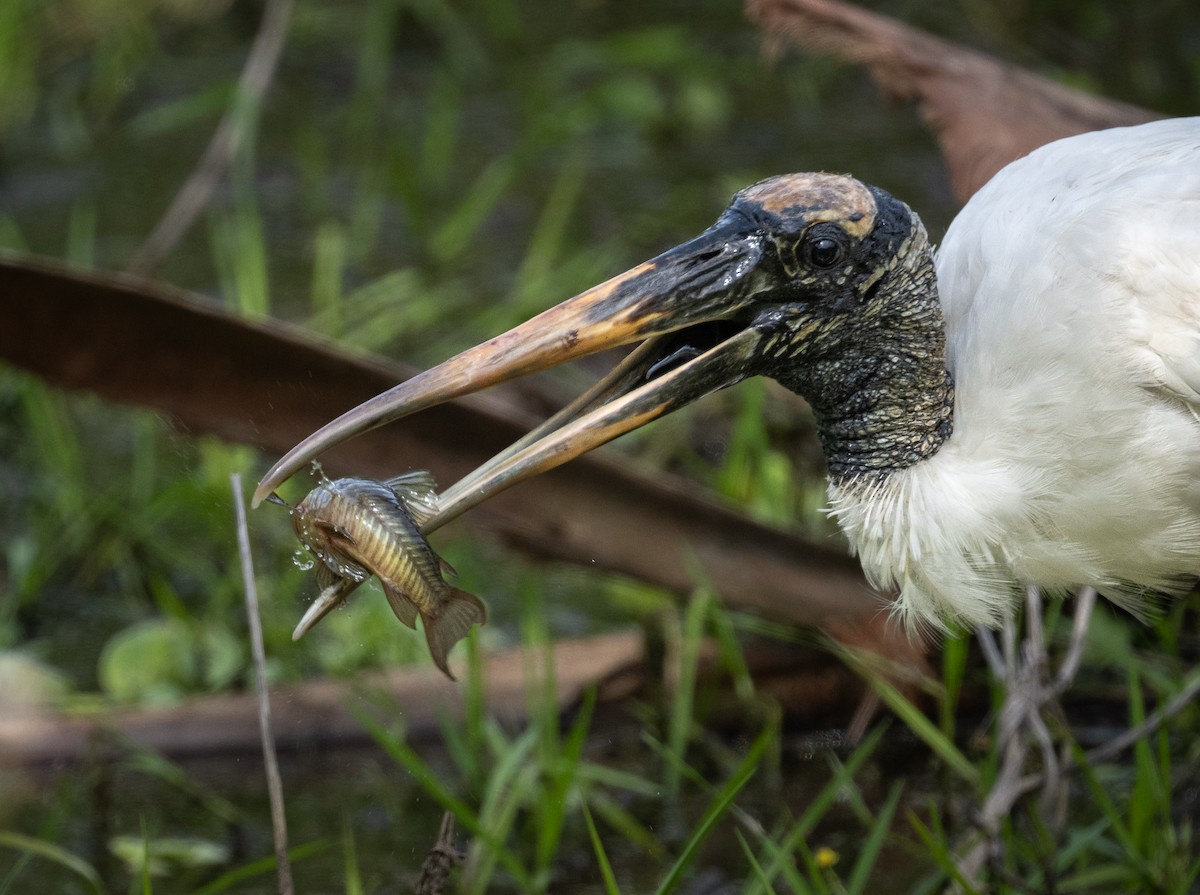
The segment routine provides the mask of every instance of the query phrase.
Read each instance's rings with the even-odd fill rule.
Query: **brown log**
[[[956,197],[964,202],[1004,165],[1053,140],[1084,132],[1145,122],[1163,116],[1141,108],[1077,91],[973,49],[935,37],[890,18],[833,0],[747,0],[747,16],[770,36],[793,43],[802,49],[826,53],[866,68],[882,91],[895,100],[916,102],[927,125],[934,131],[945,159]]]
[[[50,706],[25,706],[0,714],[0,770],[46,768],[89,758],[109,758],[132,749],[150,749],[174,759],[204,758],[250,754],[261,752],[257,697],[248,693],[191,697],[169,708],[127,709],[83,716],[60,713]],[[312,755],[315,750],[369,745],[372,736],[358,719],[366,714],[392,727],[400,721],[406,741],[415,745],[439,740],[445,722],[461,723],[467,707],[461,684],[454,684],[434,668],[422,665],[340,681],[320,680],[276,687],[270,690],[272,734],[280,752]],[[756,690],[793,718],[821,727],[843,727],[875,704],[868,684],[816,638],[806,644],[752,636],[747,642],[746,664]],[[651,666],[641,632],[619,632],[554,643],[550,655],[554,670],[555,704],[560,713],[574,708],[590,685],[597,685],[598,707],[613,707],[606,719],[626,718],[620,709],[632,695],[653,698],[646,685],[660,680],[666,700],[678,682],[678,654],[666,649],[661,669]],[[541,657],[521,647],[484,655],[482,674],[487,714],[516,729],[528,721],[531,667],[542,667]],[[714,640],[703,640],[698,653],[696,682],[705,692],[705,726],[743,731],[748,720],[746,703],[730,684],[729,671]],[[910,661],[892,676],[915,699],[920,697],[915,683],[927,669]],[[466,663],[460,658],[450,660],[461,682],[466,676]],[[878,645],[868,628],[850,636]]]
[[[247,322],[210,300],[138,278],[77,272],[26,260],[0,260],[0,293],[5,299],[5,325],[0,328],[0,357],[62,387],[88,390],[106,399],[158,409],[187,430],[254,445],[271,454],[281,452],[338,414],[412,374],[398,364],[348,355],[292,327],[269,321]],[[843,553],[756,522],[684,482],[661,473],[639,474],[603,450],[529,481],[485,503],[469,515],[508,541],[548,557],[621,573],[683,593],[693,589],[698,569],[728,604],[793,624],[842,627],[874,618],[886,604],[864,582],[857,564]],[[516,418],[498,402],[477,397],[445,404],[346,443],[325,458],[327,472],[384,477],[412,468],[430,468],[441,482],[454,481],[523,434],[533,421]],[[900,649],[912,649],[903,636],[892,632]]]
[[[99,716],[77,717],[52,715],[0,716],[0,768],[58,763],[130,748],[149,749],[174,758],[255,752],[261,748],[257,698],[252,692],[194,698],[171,708],[116,711]],[[407,741],[416,742],[438,737],[443,719],[461,719],[466,707],[461,689],[434,667],[414,667],[348,681],[321,680],[274,688],[271,692],[271,720],[277,748],[288,751],[368,743],[371,739],[355,712],[378,717],[379,694],[395,702],[396,716],[385,721],[402,721]],[[561,711],[575,704],[587,687],[643,662],[642,636],[637,632],[623,632],[581,640],[560,641],[552,646],[556,702]],[[521,648],[486,656],[483,677],[488,714],[508,722],[521,722],[526,717],[530,656]]]

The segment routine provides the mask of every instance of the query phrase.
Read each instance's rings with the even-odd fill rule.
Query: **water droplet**
[[[315,567],[315,561],[312,556],[305,550],[297,548],[292,557],[293,564],[301,571],[309,571]]]

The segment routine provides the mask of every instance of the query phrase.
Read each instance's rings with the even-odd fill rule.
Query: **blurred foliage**
[[[279,72],[228,176],[202,219],[158,270],[161,279],[214,296],[248,316],[274,315],[308,324],[350,347],[428,365],[707,227],[734,190],[766,175],[801,169],[848,170],[911,201],[936,234],[955,212],[933,142],[908,110],[886,106],[860,73],[817,57],[765,59],[736,2],[576,0],[548,8],[535,0],[308,0],[297,5]],[[34,669],[52,704],[68,690],[103,693],[106,702],[160,702],[240,685],[245,673],[244,631],[227,476],[262,465],[252,451],[175,431],[157,416],[51,390],[21,373],[0,370],[0,650],[8,668]],[[81,266],[122,269],[163,212],[228,108],[263,5],[225,0],[1,0],[0,5],[0,246],[57,257]],[[543,888],[554,878],[549,857],[567,835],[613,867],[657,865],[644,886],[664,884],[665,843],[687,858],[678,802],[694,799],[690,817],[728,812],[743,759],[698,725],[704,703],[687,690],[646,723],[660,762],[643,778],[613,777],[579,750],[587,718],[560,733],[545,710],[537,727],[517,735],[476,713],[464,731],[447,730],[452,769],[399,750],[406,777],[387,767],[355,771],[369,809],[346,809],[345,878],[357,880],[356,841],[391,856],[395,832],[441,795],[515,833],[512,842],[476,847],[471,872],[478,886],[514,866]],[[1116,6],[1103,0],[888,2],[869,6],[1086,88],[1170,113],[1200,110],[1200,5],[1188,0]],[[0,892],[15,891],[36,859],[49,892],[115,877],[108,845],[130,866],[130,891],[172,859],[198,881],[195,865],[245,817],[146,757],[68,786],[29,822],[34,837],[4,833],[0,847],[24,855],[0,880]],[[627,450],[700,481],[764,519],[829,537],[819,452],[798,402],[766,383],[744,383],[625,440]],[[1119,889],[1170,891],[1194,871],[1172,786],[1197,766],[1196,748],[1159,739],[1137,754],[1135,769],[1095,769],[1096,795],[1118,791],[1059,855],[1025,817],[1007,831],[1026,871]],[[766,832],[744,826],[737,861],[752,892],[780,873],[794,891],[865,891],[899,807],[900,789],[858,772],[876,739],[790,788]],[[289,633],[316,584],[292,564],[295,547],[285,515],[265,509],[253,521],[265,637],[276,680],[427,660],[421,640],[395,624],[378,592],[367,588],[295,647]],[[556,568],[532,572],[491,545],[439,542],[467,588],[489,599],[489,643],[583,633],[618,620],[672,618],[662,595],[634,584]],[[1170,694],[1195,647],[1195,597],[1145,629],[1098,617],[1092,638],[1095,667],[1132,698]],[[777,751],[780,737],[740,668],[733,622],[701,593],[669,628],[680,634],[681,679],[691,688],[700,634],[715,636],[729,672]],[[954,740],[966,648],[950,647],[938,725],[923,729],[935,752],[987,779],[996,757]],[[937,861],[962,787],[957,778],[928,810],[910,809],[909,850]],[[327,810],[349,787],[339,767],[292,790],[306,837],[329,836]],[[572,368],[542,384],[552,399],[576,391],[590,373]],[[250,843],[235,841],[230,862],[269,852],[268,835],[256,827]],[[89,864],[49,842],[105,842]],[[113,830],[79,828],[88,811],[111,818]],[[761,789],[780,799],[778,767],[766,767]],[[397,890],[399,876],[365,872],[377,890]],[[384,744],[404,744],[397,731],[378,731]],[[646,787],[672,792],[665,808]]]
[[[1071,0],[1021,0],[1011,3],[995,3],[988,0],[961,0],[947,6],[962,16],[977,44],[1021,64],[1041,69],[1075,87],[1174,115],[1194,115],[1200,107],[1200,12],[1191,0],[1158,0],[1151,4],[1125,5]],[[919,24],[924,14],[918,12],[913,19]]]
[[[110,843],[110,850],[128,866],[131,876],[179,876],[188,869],[223,864],[229,860],[229,849],[222,844],[193,837],[166,837],[150,840],[130,835],[114,837]]]
[[[278,77],[205,221],[193,230],[160,272],[175,283],[217,295],[244,314],[289,316],[324,330],[355,350],[391,352],[425,364],[507,325],[704,225],[736,186],[787,166],[793,151],[760,126],[801,137],[802,123],[776,123],[771,114],[781,100],[762,92],[755,37],[731,6],[710,3],[694,10],[704,27],[681,24],[676,11],[569,5],[553,25],[530,3],[468,5],[374,0],[362,4],[308,3],[298,5]],[[228,549],[227,474],[255,464],[247,451],[171,433],[154,416],[55,392],[8,372],[0,382],[6,500],[14,509],[0,520],[5,548],[0,641],[30,643],[86,690],[97,686],[99,646],[151,612],[159,621],[105,653],[109,693],[137,694],[117,669],[145,648],[173,654],[165,690],[149,683],[142,694],[206,690],[218,683],[200,666],[215,637],[241,636],[237,581]],[[224,113],[259,12],[255,6],[195,3],[61,3],[4,5],[0,43],[21,48],[0,58],[6,105],[0,130],[0,240],[10,246],[110,269],[124,265],[194,163],[218,116]],[[732,438],[742,473],[725,471],[722,490],[738,499],[775,495],[762,514],[781,520],[792,507],[777,500],[791,476],[779,450],[753,434],[753,420]],[[344,631],[320,635],[313,651],[284,650],[283,675],[294,676],[313,663],[340,672],[384,660],[377,637],[338,649]],[[255,521],[265,588],[308,593],[312,584],[292,569],[286,520],[265,513]],[[656,447],[661,462],[713,478],[724,453],[723,442],[696,452],[686,418]],[[778,68],[783,96],[816,90],[833,69],[822,61],[793,60]],[[268,601],[267,638],[284,645],[291,600]],[[760,392],[721,401],[744,407],[743,420],[762,404]],[[585,378],[567,370],[551,389],[565,394]],[[760,488],[750,472],[761,460],[772,481]],[[373,611],[365,593],[346,618]],[[715,155],[729,168],[711,182]]]
[[[144,704],[169,703],[190,692],[225,689],[238,680],[244,664],[244,643],[225,628],[216,626],[190,625],[184,620],[173,618],[150,618],[124,628],[108,640],[100,657],[98,670],[100,686],[106,695],[119,702],[136,702]]]

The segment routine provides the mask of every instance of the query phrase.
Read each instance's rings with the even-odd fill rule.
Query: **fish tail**
[[[451,587],[445,604],[437,615],[424,615],[425,631],[431,655],[437,667],[451,679],[455,679],[447,664],[447,655],[450,649],[468,633],[473,624],[484,624],[487,619],[487,608],[479,598],[463,590]]]

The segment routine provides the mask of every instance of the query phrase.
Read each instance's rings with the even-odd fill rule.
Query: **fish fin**
[[[309,606],[294,630],[292,637],[293,641],[297,641],[309,630],[326,615],[341,603],[359,586],[360,582],[346,578],[335,578],[335,583],[325,586],[314,601]],[[318,581],[322,578],[318,572]]]
[[[450,649],[468,633],[473,624],[484,624],[488,618],[485,604],[477,597],[460,589],[451,587],[445,604],[439,613],[433,616],[423,616],[426,637],[432,658],[439,669],[451,679],[455,679],[447,664],[447,655]]]
[[[419,496],[426,495],[436,491],[436,481],[428,470],[413,470],[385,480],[382,483],[394,491]]]
[[[328,538],[335,538],[349,545],[355,545],[356,541],[345,527],[318,519],[313,521],[313,526],[318,529]]]
[[[330,566],[325,558],[319,558],[316,564],[315,575],[318,586],[321,592],[325,591],[340,584],[344,577],[338,574],[338,570]]]
[[[418,612],[416,605],[403,591],[391,582],[381,579],[381,584],[388,602],[397,618],[410,629],[416,629],[416,620]]]
[[[342,579],[350,579],[359,584],[366,580],[370,576],[370,572],[338,549],[332,548],[321,552],[317,562],[316,575],[318,586],[324,589],[336,584]]]
[[[436,492],[436,483],[432,475],[427,470],[414,470],[384,481],[383,484],[393,491],[402,501],[418,526],[423,526],[438,511],[438,500]]]
[[[451,577],[457,578],[458,574],[455,568],[447,561],[439,555],[436,555],[439,562],[440,570],[444,576],[448,575]]]

